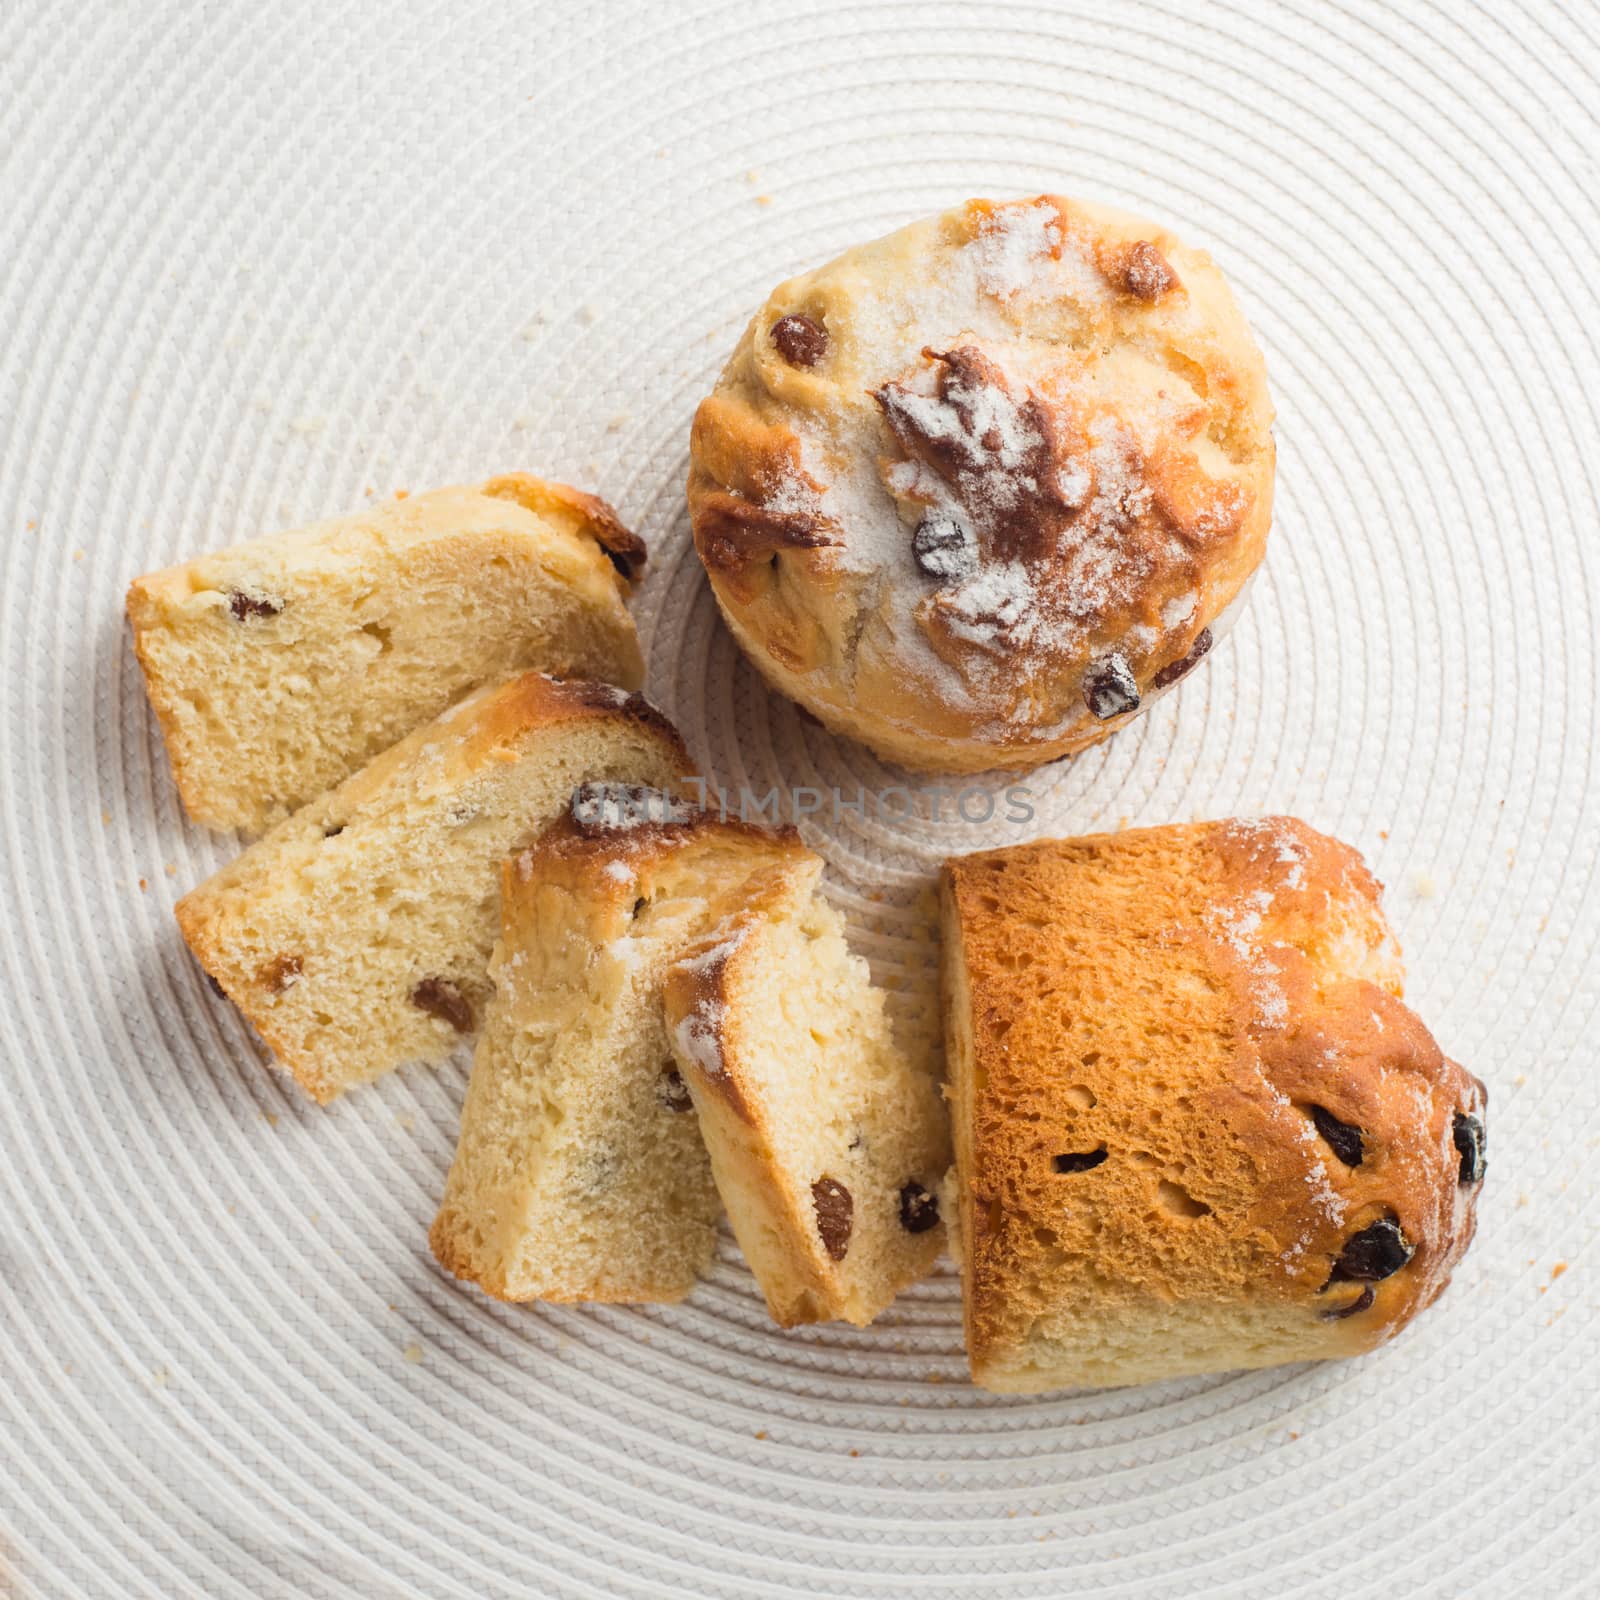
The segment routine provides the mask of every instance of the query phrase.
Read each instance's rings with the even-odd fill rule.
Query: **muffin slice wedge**
[[[534,672],[473,694],[288,819],[177,904],[178,923],[195,956],[306,1091],[322,1103],[407,1061],[437,1062],[475,1032],[489,993],[488,963],[499,925],[499,864],[560,816],[585,780],[605,780],[670,788],[692,770],[672,725],[640,697],[603,684],[559,681]]]
[[[1105,1386],[1362,1353],[1388,1339],[1440,1294],[1471,1239],[1484,1164],[1484,1085],[1448,1058],[1402,999],[1403,971],[1374,880],[1356,852],[1289,817],[1168,827],[1032,844],[950,860],[944,867],[944,979],[967,1345],[974,1381],[1002,1392]]]
[[[501,931],[491,967],[495,989],[479,1039],[457,1149],[429,1241],[441,1266],[501,1299],[632,1302],[676,1301],[687,1294],[712,1257],[720,1206],[688,1090],[675,1066],[660,1007],[663,975],[693,941],[763,880],[807,871],[813,859],[792,830],[774,831],[719,819],[646,790],[590,785],[578,792],[570,814],[502,868]]]
[[[476,686],[505,681],[527,670],[612,681],[634,690],[643,683],[643,661],[625,599],[646,549],[599,497],[524,474],[509,474],[478,485],[439,489],[217,551],[135,580],[126,598],[136,648],[185,809],[204,826],[258,832],[333,786]]]
[[[679,1069],[694,1099],[715,1177],[732,1227],[776,1322],[785,1327],[833,1319],[864,1326],[933,1266],[945,1242],[937,1191],[949,1157],[947,1117],[935,1076],[897,1046],[881,992],[873,986],[865,963],[849,951],[840,917],[817,890],[823,864],[815,858],[769,879],[668,974],[664,989],[665,1015]]]

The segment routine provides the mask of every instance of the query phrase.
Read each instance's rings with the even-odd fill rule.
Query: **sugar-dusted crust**
[[[641,696],[606,685],[531,674],[478,691],[389,750],[331,792],[307,804],[179,902],[175,912],[184,937],[201,963],[305,1089],[321,1102],[404,1061],[442,1059],[471,1028],[449,1028],[449,1005],[428,1010],[410,997],[416,984],[433,977],[449,983],[475,1017],[488,997],[486,966],[498,921],[494,890],[498,863],[510,849],[527,843],[566,808],[576,782],[588,776],[668,786],[693,770],[672,724]]]
[[[1443,1054],[1402,998],[1402,965],[1379,904],[1379,887],[1354,851],[1290,818],[1167,827],[1037,844],[950,860],[944,868],[947,1032],[951,1054],[968,1347],[976,1382],[1009,1390],[1126,1383],[1193,1372],[1362,1353],[1389,1337],[1440,1294],[1472,1236],[1480,1170],[1484,1086]]]
[[[126,599],[134,643],[186,811],[207,826],[259,830],[329,787],[474,687],[532,669],[640,686],[644,664],[625,598],[645,558],[644,547],[603,500],[569,486],[513,473],[479,485],[446,488],[383,502],[340,518],[249,541],[134,580]]]
[[[702,1118],[733,1119],[726,1127],[739,1147],[739,1160],[754,1163],[748,1170],[765,1174],[770,1170],[759,1145],[763,1119],[755,1088],[745,1067],[737,1023],[730,1009],[743,994],[740,982],[751,965],[762,928],[773,919],[800,916],[820,882],[824,862],[808,852],[750,882],[744,903],[719,922],[667,976],[663,991],[664,1013],[677,1042],[680,1062],[703,1089]]]
[[[1271,516],[1274,453],[1264,365],[1246,324],[1210,257],[1154,224],[1106,208],[1049,195],[1007,205],[977,200],[860,247],[778,288],[755,317],[693,423],[688,497],[697,547],[730,628],[766,677],[833,727],[910,766],[968,770],[1039,763],[1103,739],[1202,660],[1263,553]],[[805,337],[784,336],[799,318]]]
[[[661,1015],[661,973],[703,929],[744,897],[746,880],[814,860],[792,829],[769,830],[723,819],[661,796],[619,792],[590,808],[581,802],[502,867],[501,930],[492,965],[496,991],[478,1047],[455,1156],[429,1240],[440,1265],[499,1299],[621,1302],[674,1301],[688,1293],[713,1253],[719,1202],[686,1087],[676,1077]]]
[[[936,1194],[948,1159],[948,1125],[937,1083],[900,1049],[863,964],[849,955],[837,916],[816,893],[823,863],[810,856],[781,865],[752,883],[743,904],[717,925],[668,975],[663,992],[664,1013],[680,1071],[692,1094],[728,1217],[775,1320],[783,1327],[838,1318],[863,1326],[932,1267],[945,1243]]]

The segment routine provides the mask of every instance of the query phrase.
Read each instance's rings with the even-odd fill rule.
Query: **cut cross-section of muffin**
[[[691,770],[686,753],[672,726],[641,698],[603,684],[563,682],[535,673],[478,692],[402,741],[344,784],[304,807],[178,903],[177,919],[194,954],[308,1092],[321,1102],[407,1061],[437,1061],[474,1031],[489,991],[487,965],[499,925],[499,863],[562,814],[576,788],[589,779],[670,787]]]
[[[933,1074],[897,1047],[882,993],[872,985],[865,963],[849,951],[839,915],[818,892],[821,862],[770,879],[667,975],[665,1012],[680,1072],[691,1091],[729,1221],[777,1322],[784,1327],[836,1318],[864,1326],[935,1262],[945,1241],[936,1192],[949,1156],[947,1115]]]
[[[476,486],[441,489],[225,549],[135,580],[127,597],[134,642],[186,810],[205,826],[258,831],[337,783],[477,685],[501,682],[530,669],[640,687],[643,661],[624,597],[645,550],[603,500],[566,486],[515,473]]]
[[[441,1265],[501,1299],[628,1302],[678,1300],[688,1293],[712,1256],[720,1206],[688,1091],[675,1065],[662,1017],[661,984],[667,967],[757,881],[794,873],[813,860],[795,835],[724,821],[648,792],[594,785],[579,791],[570,815],[503,867],[501,932],[490,970],[496,987],[478,1043],[456,1153],[429,1240]]]
[[[1440,1294],[1471,1238],[1483,1160],[1484,1086],[1443,1054],[1402,998],[1403,968],[1379,902],[1380,888],[1354,851],[1288,817],[1161,828],[1013,847],[945,863],[945,992],[967,1342],[974,1380],[1001,1392],[1112,1385],[1365,1352],[1389,1337]]]

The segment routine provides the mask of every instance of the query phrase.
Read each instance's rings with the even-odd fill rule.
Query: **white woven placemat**
[[[1600,1593],[1597,781],[1597,124],[1600,28],[1592,5],[1294,3],[848,4],[811,0],[553,6],[531,0],[0,0],[0,1594],[32,1597],[499,1596],[1562,1596]],[[871,1331],[776,1332],[731,1246],[692,1301],[673,1311],[497,1308],[441,1279],[423,1238],[451,1149],[465,1067],[401,1074],[320,1112],[266,1070],[238,1017],[210,995],[177,940],[171,904],[233,849],[182,821],[123,630],[121,592],[146,567],[390,492],[523,467],[597,486],[649,537],[657,559],[641,606],[654,693],[723,784],[874,784],[884,771],[768,697],[722,634],[687,543],[681,492],[691,407],[772,281],[847,244],[968,196],[1047,189],[1094,195],[1160,217],[1215,251],[1266,347],[1279,411],[1278,528],[1251,608],[1215,661],[1130,733],[1033,779],[1039,833],[1288,809],[1360,845],[1388,884],[1420,1011],[1491,1087],[1490,1169],[1478,1243],[1441,1306],[1371,1359],[1102,1394],[1000,1401],[964,1384],[953,1276],[921,1287]],[[864,947],[914,1004],[924,975],[913,907],[936,857],[1017,833],[850,818],[811,829]]]

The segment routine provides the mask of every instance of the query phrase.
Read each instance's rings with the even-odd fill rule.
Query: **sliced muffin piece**
[[[487,966],[499,925],[499,863],[563,813],[577,787],[591,778],[669,788],[692,769],[672,725],[641,698],[603,684],[560,681],[535,673],[478,691],[284,822],[177,904],[178,922],[194,954],[308,1092],[321,1102],[408,1061],[436,1062],[474,1032],[489,991]]]
[[[817,890],[823,863],[814,858],[768,881],[667,975],[665,1013],[680,1071],[694,1099],[719,1191],[738,1241],[766,1297],[770,1313],[781,1326],[838,1319],[865,1326],[936,1261],[945,1240],[936,1190],[949,1160],[947,1116],[934,1075],[897,1047],[882,993],[873,986],[865,963],[848,949],[840,917]]]
[[[813,859],[794,834],[723,821],[650,792],[592,785],[580,790],[570,814],[502,869],[501,931],[491,967],[495,988],[478,1043],[456,1153],[429,1241],[442,1266],[504,1300],[674,1302],[688,1293],[712,1256],[720,1207],[689,1093],[676,1067],[662,1018],[661,985],[666,969],[757,880],[791,873]]]
[[[1483,1162],[1484,1086],[1443,1054],[1402,998],[1403,968],[1372,877],[1356,852],[1289,817],[1168,827],[1033,844],[955,859],[944,865],[944,971],[967,1344],[974,1381],[1000,1392],[1113,1385],[1367,1352],[1439,1296],[1471,1238]]]
[[[439,489],[233,547],[136,579],[126,599],[136,648],[185,808],[193,819],[210,827],[258,831],[330,788],[476,686],[502,681],[531,669],[640,687],[643,659],[624,599],[645,549],[603,500],[566,486],[515,473],[476,486]]]

